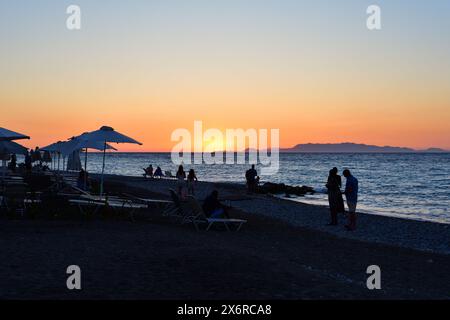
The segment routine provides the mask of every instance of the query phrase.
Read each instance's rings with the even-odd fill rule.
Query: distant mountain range
[[[450,152],[450,150],[446,150],[438,148],[431,148],[423,150],[418,150],[410,148],[403,147],[381,146],[351,143],[322,144],[307,143],[309,144],[299,144],[291,148],[281,149],[280,152],[305,153],[414,153],[418,152],[431,153],[439,153]]]

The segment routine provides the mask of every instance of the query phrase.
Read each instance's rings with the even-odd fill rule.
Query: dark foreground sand
[[[441,239],[447,239],[446,226],[373,218],[362,219],[359,233],[351,235],[338,229],[327,229],[319,219],[327,219],[324,208],[285,202],[257,197],[252,200],[233,202],[233,216],[248,219],[247,225],[238,233],[217,230],[196,232],[192,225],[182,225],[163,217],[156,209],[138,213],[136,222],[132,223],[123,218],[82,220],[78,219],[32,220],[0,220],[0,299],[450,299],[450,255],[446,254],[448,243],[432,252],[407,248],[401,243],[392,241],[392,245],[367,240],[364,235],[383,231],[385,243],[392,228],[409,244],[426,244],[432,246]],[[108,179],[108,190],[136,192],[149,197],[162,197],[166,191],[167,182],[151,182],[117,177]],[[70,265],[80,265],[82,272],[82,291],[69,291],[66,287],[66,268]],[[382,272],[382,290],[369,291],[366,286],[366,270],[369,265],[379,265]],[[231,187],[229,192],[245,195],[242,191]],[[418,237],[419,230],[425,230],[427,238]],[[229,186],[216,186],[224,193]],[[290,221],[291,213],[296,213],[294,221]]]
[[[450,256],[361,242],[354,240],[337,238],[331,235],[288,225],[268,218],[250,217],[248,225],[239,233],[229,233],[218,230],[207,232],[196,232],[192,226],[176,224],[149,212],[146,219],[142,218],[134,223],[121,220],[97,220],[85,222],[69,221],[0,221],[0,298],[5,299],[386,299],[427,299],[434,298],[447,300],[450,296]],[[73,264],[80,265],[82,272],[82,290],[77,292],[66,290],[66,267]],[[370,291],[365,287],[367,265],[378,264],[382,270],[382,291]]]

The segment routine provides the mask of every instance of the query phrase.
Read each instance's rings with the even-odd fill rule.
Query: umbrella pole
[[[60,171],[60,154],[58,151],[58,161],[57,176],[57,186],[59,190]]]
[[[103,190],[104,176],[105,163],[106,149],[106,140],[104,143],[103,157],[102,172],[101,176],[100,191],[100,196],[104,195],[103,194]]]
[[[87,188],[87,156],[88,148],[85,148],[85,163],[84,168],[85,172],[84,181],[84,190],[88,189]]]
[[[84,167],[86,172],[87,170],[87,156],[88,148],[86,148],[85,151],[85,166]]]
[[[0,191],[4,192],[6,190],[6,186],[4,181],[5,179],[5,160],[3,160],[2,163],[2,170],[3,168],[2,176],[1,187]],[[2,204],[1,202],[0,205]]]
[[[2,184],[4,183],[6,171],[6,167],[5,169],[6,166],[5,163],[6,165],[6,160],[2,160]]]

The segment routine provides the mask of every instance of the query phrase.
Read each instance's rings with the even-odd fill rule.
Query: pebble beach
[[[203,199],[215,188],[223,198],[236,199],[228,202],[229,205],[244,212],[250,216],[255,215],[280,220],[293,226],[304,227],[309,229],[328,233],[338,237],[396,246],[413,249],[445,254],[450,254],[450,224],[438,223],[391,217],[362,213],[358,213],[358,229],[353,232],[348,232],[343,227],[346,222],[345,216],[340,216],[340,226],[332,227],[326,225],[329,221],[328,207],[301,203],[280,197],[268,195],[247,195],[244,184],[199,182],[196,187],[196,197]],[[108,181],[125,184],[129,187],[141,189],[167,197],[169,188],[176,189],[175,181],[169,180],[147,180],[134,177],[108,176]]]

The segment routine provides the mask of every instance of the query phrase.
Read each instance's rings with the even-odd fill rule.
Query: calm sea
[[[270,177],[264,177],[262,181],[268,181],[293,185],[305,185],[314,187],[319,192],[315,195],[292,199],[298,201],[315,204],[327,204],[324,185],[327,179],[328,171],[335,166],[339,168],[340,172],[345,168],[349,168],[359,181],[360,189],[359,208],[363,211],[381,215],[398,216],[421,220],[429,220],[450,223],[450,154],[322,154],[286,154],[280,154],[280,168],[278,174]],[[106,173],[137,176],[143,173],[142,169],[150,164],[175,173],[177,168],[172,162],[169,153],[108,153],[106,160]],[[185,169],[194,168],[200,180],[209,181],[239,182],[244,183],[244,173],[248,166],[244,165],[207,165],[186,165]],[[88,171],[93,172],[101,172],[101,154],[90,153],[88,159]]]

